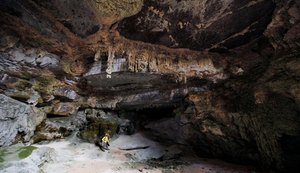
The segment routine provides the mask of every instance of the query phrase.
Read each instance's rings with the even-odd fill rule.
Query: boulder
[[[4,95],[0,93],[0,146],[7,146],[20,141],[24,142],[28,142],[33,135],[37,125],[38,125],[46,118],[45,114],[38,109],[34,107],[18,101]]]
[[[77,91],[75,91],[71,88],[70,87],[66,87],[60,86],[61,87],[57,87],[53,89],[53,95],[57,97],[67,98],[67,99],[71,100],[75,100],[78,96],[76,92]]]
[[[78,107],[74,104],[69,102],[60,102],[56,104],[55,104],[52,111],[52,114],[56,115],[67,116],[68,116],[76,112],[77,108]]]
[[[84,112],[85,111],[77,111],[79,112],[75,113],[68,117],[61,117],[49,118],[44,121],[38,126],[34,136],[32,138],[33,143],[35,143],[43,141],[47,141],[56,139],[60,139],[71,135],[72,133],[77,131],[79,129],[83,129],[87,123],[86,116]]]
[[[40,102],[41,102],[42,99],[38,92],[32,89],[19,90],[15,89],[9,89],[4,92],[7,96],[14,98],[18,100],[25,101],[29,104],[35,105]]]
[[[66,137],[70,135],[76,130],[76,126],[71,124],[71,120],[70,117],[61,117],[57,118],[49,118],[47,119],[38,126],[36,131],[33,137],[32,138],[32,142],[35,143],[43,141],[48,141],[56,139],[60,139]]]
[[[77,127],[77,128],[82,129],[87,123],[86,115],[84,111],[79,111],[71,116],[70,117],[71,124]]]

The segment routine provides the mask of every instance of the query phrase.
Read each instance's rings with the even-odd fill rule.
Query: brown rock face
[[[157,136],[164,140],[191,146],[197,154],[238,162],[257,164],[269,170],[288,172],[296,168],[300,157],[300,87],[299,83],[300,65],[299,57],[300,53],[299,32],[300,21],[299,2],[294,0],[281,1],[277,0],[259,0],[255,1],[237,0],[108,0],[2,0],[0,4],[0,93],[25,103],[47,114],[49,118],[38,126],[33,141],[58,138],[69,135],[77,125],[84,129],[82,134],[89,140],[97,136],[97,129],[105,129],[109,127],[86,117],[86,110],[93,110],[95,119],[102,114],[111,118],[109,112],[118,117],[124,117],[131,120],[145,128],[150,129],[153,136]],[[68,123],[61,125],[54,120],[58,117],[66,118]],[[116,132],[119,119],[112,124]],[[0,119],[0,123],[9,126],[4,119]],[[0,104],[0,112],[5,109]],[[1,139],[8,139],[4,134]],[[59,132],[56,136],[50,133]]]
[[[230,49],[245,44],[262,35],[268,24],[271,20],[275,5],[272,0],[254,1],[224,0],[225,1],[211,0],[207,0],[175,1],[171,0],[165,1],[148,0],[145,4],[141,12],[137,15],[124,20],[120,23],[120,32],[128,38],[153,43],[165,45],[169,47],[182,47],[196,50],[211,49]],[[263,13],[257,12],[262,10]]]

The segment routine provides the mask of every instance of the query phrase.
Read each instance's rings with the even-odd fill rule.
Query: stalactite
[[[106,76],[107,78],[111,78],[112,71],[113,61],[115,57],[115,50],[111,47],[109,47],[108,54],[107,67],[106,71],[107,75]]]
[[[131,51],[129,51],[128,54],[128,70],[131,72],[135,72],[135,53]]]
[[[100,60],[101,58],[101,51],[99,48],[94,56],[94,61],[96,62]]]

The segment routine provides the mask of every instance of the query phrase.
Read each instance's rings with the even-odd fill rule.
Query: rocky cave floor
[[[20,145],[16,145],[4,148],[1,152],[1,161],[0,163],[1,173],[18,172],[31,173],[29,172],[82,173],[88,172],[91,173],[109,173],[113,172],[126,173],[184,173],[247,173],[260,172],[253,167],[237,165],[218,160],[200,158],[188,152],[183,152],[182,146],[176,145],[167,146],[156,142],[150,139],[141,131],[132,135],[115,135],[112,139],[110,145],[110,150],[102,151],[93,144],[84,142],[74,134],[68,138],[49,142],[44,142],[32,145],[34,147],[32,153],[29,151],[21,160],[22,151],[26,153],[24,149],[26,147]],[[142,147],[145,149],[134,149]]]

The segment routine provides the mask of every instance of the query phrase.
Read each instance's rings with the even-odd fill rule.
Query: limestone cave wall
[[[277,0],[257,0],[253,1],[227,0],[112,0],[108,1],[98,0],[1,0],[0,8],[0,146],[10,145],[20,141],[31,143],[68,136],[77,128],[82,130],[81,137],[88,140],[97,137],[99,129],[113,129],[110,133],[115,133],[119,124],[133,126],[122,118],[141,121],[143,128],[150,130],[152,135],[173,142],[189,146],[199,155],[220,158],[234,162],[255,164],[274,171],[287,172],[297,167],[300,156],[300,75],[300,46],[299,37],[300,17],[299,2],[294,0],[281,1]],[[149,111],[154,115],[148,114],[146,110],[168,110],[167,117],[157,111]],[[65,123],[57,122],[52,117],[64,117]],[[133,133],[132,129],[127,133]]]

